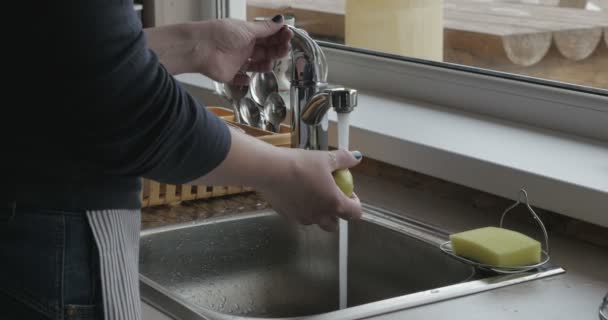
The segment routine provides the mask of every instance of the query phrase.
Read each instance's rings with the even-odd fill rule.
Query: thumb
[[[282,15],[277,15],[271,19],[259,22],[252,22],[248,23],[249,28],[256,38],[264,38],[272,35],[280,31],[284,24],[284,19]]]
[[[331,170],[334,171],[340,169],[344,169],[353,167],[357,165],[361,161],[362,157],[361,152],[357,151],[352,152],[345,150],[330,151],[330,162]]]

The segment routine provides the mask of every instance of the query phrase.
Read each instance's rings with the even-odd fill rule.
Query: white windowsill
[[[572,217],[608,227],[608,143],[559,133],[500,120],[490,117],[367,92],[359,92],[359,105],[351,115],[350,148],[359,150],[366,156],[395,165],[509,198],[515,199],[520,188],[524,187],[528,191],[531,204]],[[179,75],[178,80],[194,87],[213,89],[213,83],[200,75]],[[335,113],[331,112],[330,144],[335,146]]]

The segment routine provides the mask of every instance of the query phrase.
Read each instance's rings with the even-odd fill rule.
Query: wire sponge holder
[[[481,263],[461,256],[456,255],[452,249],[451,241],[446,241],[440,245],[440,249],[445,253],[457,260],[481,269],[494,272],[501,274],[516,274],[532,270],[540,267],[548,263],[550,259],[548,234],[542,221],[529,204],[528,195],[525,189],[520,189],[517,201],[503,212],[500,221],[499,227],[503,229],[503,225],[505,217],[509,212],[521,204],[524,204],[531,215],[543,233],[544,239],[544,248],[541,247],[541,255],[540,262],[536,264],[513,267],[514,266],[498,266]]]

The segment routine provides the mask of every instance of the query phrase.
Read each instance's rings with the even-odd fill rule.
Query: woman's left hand
[[[210,21],[208,25],[202,26],[202,32],[201,41],[197,46],[199,61],[200,72],[219,82],[231,82],[235,84],[249,84],[249,77],[244,73],[248,71],[257,72],[266,72],[271,70],[273,60],[284,57],[289,52],[289,43],[294,34],[284,25],[283,16],[279,15],[272,19],[261,22],[249,22],[231,19],[226,19]]]
[[[284,19],[280,14],[272,19],[260,22],[249,22],[232,19],[221,19],[148,29],[146,31],[150,48],[159,54],[161,61],[172,74],[199,72],[218,82],[231,82],[235,84],[248,84],[250,79],[245,72],[265,72],[271,70],[273,61],[286,55],[289,50],[289,43],[294,34],[284,24]]]

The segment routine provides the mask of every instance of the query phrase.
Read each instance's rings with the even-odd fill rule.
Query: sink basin
[[[147,230],[142,232],[140,254],[140,280],[142,299],[173,317],[181,319],[309,318],[330,319],[356,319],[430,303],[564,272],[561,268],[544,265],[543,269],[515,275],[503,276],[483,272],[450,257],[439,250],[438,245],[448,237],[446,232],[374,207],[365,206],[363,220],[349,223],[348,282],[348,308],[339,311],[338,233],[325,233],[315,226],[301,226],[290,223],[272,211],[262,211],[208,220],[200,223]]]

